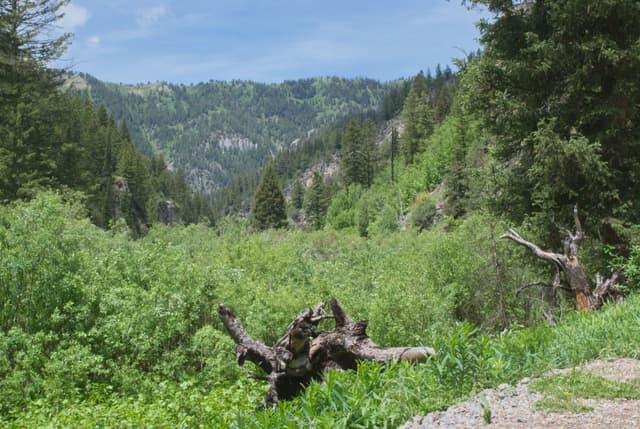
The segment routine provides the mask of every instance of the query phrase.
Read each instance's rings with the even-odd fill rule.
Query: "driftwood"
[[[285,334],[271,348],[251,337],[236,316],[222,303],[217,312],[236,344],[236,352],[239,365],[243,365],[247,360],[262,368],[268,375],[270,388],[265,397],[266,403],[271,404],[292,398],[314,379],[319,379],[325,369],[336,369],[341,370],[356,369],[359,361],[389,362],[393,360],[422,362],[430,355],[434,354],[434,349],[427,347],[396,347],[384,348],[377,345],[366,335],[367,320],[354,321],[348,317],[336,299],[332,299],[330,303],[331,315],[325,312],[325,301],[318,304],[315,309],[307,308],[289,325]],[[336,322],[334,331],[317,332],[318,324],[324,319],[332,319]]]
[[[527,248],[536,256],[554,265],[556,272],[551,286],[556,289],[564,289],[570,291],[574,296],[577,310],[591,311],[599,308],[609,297],[620,302],[623,298],[623,292],[618,286],[623,271],[619,270],[605,280],[599,273],[595,278],[595,286],[584,268],[579,262],[578,256],[580,244],[586,238],[578,214],[577,205],[574,209],[574,219],[576,232],[566,231],[566,237],[564,241],[564,254],[545,251],[538,246],[526,240],[513,229],[507,234],[502,235],[501,238],[511,240]],[[518,290],[518,293],[527,287],[545,284],[540,282],[535,282],[524,286]],[[561,281],[561,273],[564,274],[565,284]]]

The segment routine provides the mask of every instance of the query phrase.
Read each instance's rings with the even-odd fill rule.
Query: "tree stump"
[[[235,315],[225,305],[220,304],[218,314],[236,344],[236,353],[239,365],[243,365],[246,360],[253,362],[267,373],[270,388],[265,397],[266,404],[274,404],[281,400],[291,399],[313,380],[321,378],[323,371],[327,369],[348,370],[357,368],[358,362],[363,360],[383,363],[395,360],[401,361],[422,362],[429,356],[435,353],[431,347],[394,347],[386,348],[376,345],[366,334],[367,320],[354,321],[348,317],[335,298],[330,301],[331,315],[325,312],[326,302],[321,302],[313,309],[307,308],[290,323],[284,335],[274,345],[270,347],[252,338]],[[334,331],[317,332],[318,324],[324,319],[332,319],[336,322]]]

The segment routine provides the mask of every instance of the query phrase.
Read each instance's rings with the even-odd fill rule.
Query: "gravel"
[[[598,429],[608,426],[612,429],[617,428],[640,429],[640,401],[623,399],[609,400],[579,399],[579,403],[592,407],[594,411],[583,413],[554,413],[533,408],[533,404],[544,398],[541,393],[531,392],[528,387],[530,379],[526,378],[514,386],[503,384],[494,389],[488,389],[468,401],[455,405],[444,411],[434,412],[422,417],[414,417],[402,426],[401,429],[456,428],[554,428]],[[615,381],[628,381],[640,379],[640,360],[630,359],[616,359],[595,361],[576,368]],[[491,412],[491,424],[486,424],[483,417],[484,413],[481,399],[482,395]],[[574,370],[571,368],[552,372],[561,373]]]

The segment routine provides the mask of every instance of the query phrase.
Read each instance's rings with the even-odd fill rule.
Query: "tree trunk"
[[[355,322],[348,317],[335,298],[330,301],[331,315],[326,314],[324,301],[317,305],[315,309],[307,308],[289,325],[285,334],[274,346],[269,347],[251,337],[233,313],[221,303],[217,312],[236,344],[236,353],[239,365],[243,365],[246,360],[253,362],[267,373],[270,388],[265,397],[265,401],[269,404],[292,398],[314,379],[319,379],[325,369],[336,369],[340,370],[357,369],[358,361],[365,360],[384,363],[394,360],[420,362],[425,361],[428,356],[435,353],[433,349],[428,347],[398,347],[384,348],[377,345],[366,335],[367,320]],[[318,324],[325,319],[334,319],[336,328],[332,331],[316,332]]]
[[[584,268],[580,265],[578,257],[579,247],[585,236],[578,214],[577,205],[574,209],[574,219],[576,226],[576,233],[574,234],[568,231],[564,243],[564,254],[548,252],[521,237],[514,229],[500,237],[509,239],[527,248],[536,256],[554,265],[558,272],[563,272],[567,286],[562,288],[570,290],[574,297],[577,310],[590,311],[597,309],[609,298],[613,298],[617,301],[623,300],[623,292],[618,288],[617,283],[621,276],[621,270],[617,271],[608,279],[603,281],[599,274],[596,275],[596,288],[593,287],[593,283]],[[554,283],[558,282],[558,277]]]

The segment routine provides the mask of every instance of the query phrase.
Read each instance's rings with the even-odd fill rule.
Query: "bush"
[[[434,224],[437,212],[435,202],[428,195],[422,194],[422,196],[418,198],[416,203],[411,213],[410,219],[413,227],[421,231],[430,229]]]

